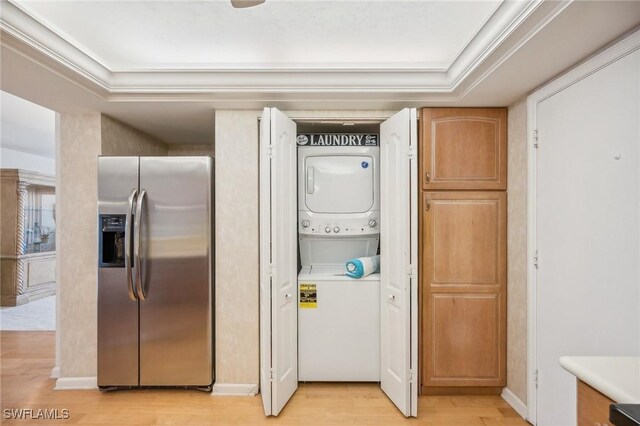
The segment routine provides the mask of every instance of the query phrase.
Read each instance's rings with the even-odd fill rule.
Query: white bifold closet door
[[[381,388],[405,416],[417,416],[418,306],[418,279],[417,268],[418,230],[417,205],[418,200],[417,171],[417,109],[404,109],[381,124],[380,129],[381,150],[380,155],[380,222],[381,236],[380,240],[381,308]]]
[[[265,108],[260,123],[260,385],[265,415],[278,415],[297,388],[297,224],[296,184],[297,180],[296,124],[276,108]],[[417,416],[418,305],[417,292],[418,191],[417,172],[417,120],[416,109],[405,109],[381,124],[381,345],[381,385],[383,390],[405,416]]]
[[[298,387],[297,346],[297,221],[296,166],[297,156],[296,145],[297,129],[295,123],[275,108],[265,108],[260,123],[260,366],[261,392],[266,415],[278,415]]]

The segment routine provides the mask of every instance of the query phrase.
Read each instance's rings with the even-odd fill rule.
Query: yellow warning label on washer
[[[299,304],[300,308],[305,309],[313,309],[317,308],[317,291],[316,284],[299,284]]]

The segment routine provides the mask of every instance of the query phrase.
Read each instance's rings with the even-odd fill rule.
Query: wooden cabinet
[[[489,191],[479,192],[440,191],[423,193],[422,204],[422,332],[422,388],[434,386],[458,387],[505,386],[506,380],[506,193],[502,191]]]
[[[420,173],[423,183],[420,204],[421,314],[421,389],[423,393],[498,393],[506,383],[506,248],[507,128],[507,108],[425,108],[421,111],[419,151]]]
[[[0,174],[0,192],[2,208],[0,216],[0,306],[14,306],[55,294],[55,177],[18,169],[1,169]]]
[[[423,108],[421,116],[421,177],[424,190],[506,190],[507,170],[507,108]]]
[[[580,380],[577,380],[577,426],[608,426],[612,424],[609,421],[609,406],[615,402]]]

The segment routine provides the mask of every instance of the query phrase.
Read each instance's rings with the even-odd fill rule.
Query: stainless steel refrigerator
[[[98,157],[98,232],[99,236],[98,295],[98,384],[99,388],[174,386],[210,389],[214,381],[214,332],[213,159],[209,157]]]

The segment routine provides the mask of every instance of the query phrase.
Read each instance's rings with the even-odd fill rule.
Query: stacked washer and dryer
[[[380,381],[380,275],[376,273],[360,279],[349,278],[345,274],[345,263],[350,259],[378,254],[380,232],[379,221],[379,149],[376,137],[374,146],[298,146],[298,231],[301,268],[298,277],[298,372],[300,381]]]

